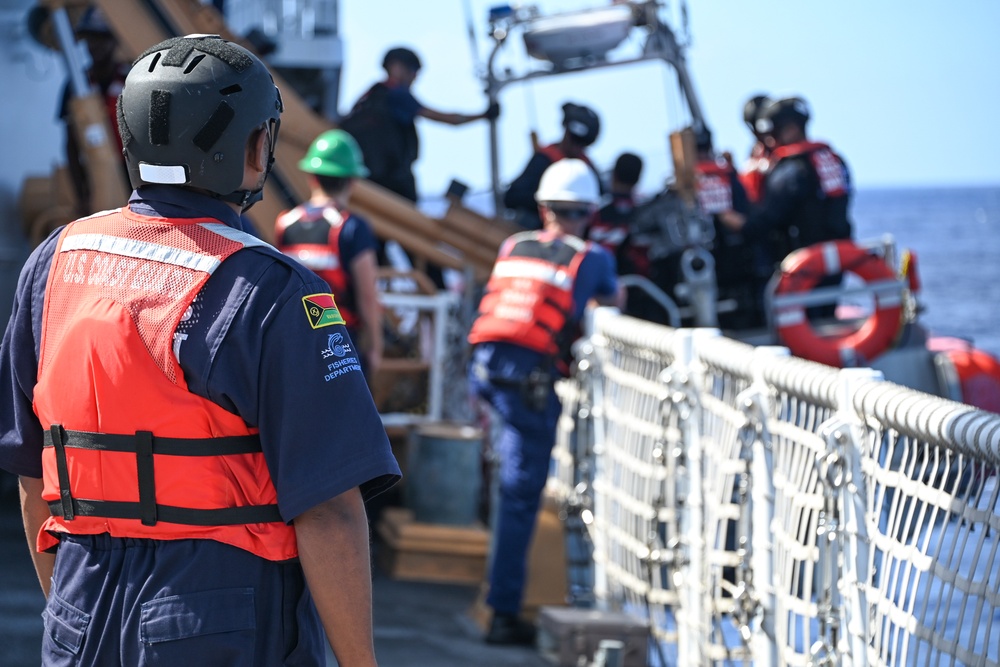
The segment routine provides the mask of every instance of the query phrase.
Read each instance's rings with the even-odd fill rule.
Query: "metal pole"
[[[498,117],[489,119],[490,133],[490,159],[491,185],[494,207],[494,215],[499,216],[503,210],[503,205],[501,192],[499,160],[499,138]],[[492,105],[498,101],[499,91],[501,87],[493,71],[494,62],[499,50],[502,46],[506,37],[506,33],[499,37],[494,32],[495,45],[487,61],[486,72],[486,92],[489,104]]]
[[[56,35],[66,63],[73,96],[78,98],[88,96],[92,90],[87,77],[86,71],[90,65],[89,54],[76,40],[66,9],[62,6],[51,11],[51,17],[56,31]]]
[[[772,667],[777,665],[777,652],[775,648],[775,602],[773,552],[771,525],[774,517],[775,507],[773,452],[769,438],[757,438],[753,446],[753,459],[750,477],[753,481],[752,494],[752,523],[755,528],[752,532],[751,568],[756,584],[756,596],[760,603],[760,628],[753,638],[751,647],[755,665],[762,667]],[[754,383],[762,393],[764,415],[771,416],[770,390],[763,377],[763,369],[775,360],[790,356],[789,348],[774,346],[764,346],[755,349],[752,364]]]

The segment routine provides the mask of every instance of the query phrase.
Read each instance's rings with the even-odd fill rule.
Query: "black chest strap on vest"
[[[168,438],[157,437],[147,431],[140,431],[133,435],[109,434],[66,430],[55,423],[44,435],[44,446],[55,448],[57,471],[60,489],[60,499],[48,503],[53,514],[71,522],[76,516],[140,520],[144,525],[153,526],[159,521],[194,526],[216,526],[279,522],[283,521],[276,505],[256,505],[211,509],[198,509],[164,505],[156,503],[154,464],[154,456],[217,456],[258,453],[262,451],[259,437],[255,435],[194,439]],[[128,502],[78,499],[72,497],[66,449],[82,449],[136,454],[139,502]]]

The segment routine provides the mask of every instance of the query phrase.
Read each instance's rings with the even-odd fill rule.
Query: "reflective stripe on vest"
[[[339,242],[344,223],[351,214],[347,211],[339,212],[330,205],[318,209],[320,216],[310,215],[305,206],[299,206],[279,216],[276,222],[275,244],[280,251],[298,261],[328,283],[338,302],[339,309],[347,327],[354,327],[359,319],[355,310],[349,270],[341,263]],[[316,229],[302,229],[303,225],[317,225]]]
[[[697,163],[695,167],[695,175],[696,195],[699,206],[706,215],[713,215],[732,209],[733,205],[732,179],[736,172],[725,161],[709,160],[704,160]]]
[[[192,302],[213,271],[234,252],[251,245],[266,245],[263,241],[209,219],[175,220],[141,217],[125,209],[98,214],[70,224],[60,237],[46,289],[38,380],[34,394],[34,410],[47,434],[43,453],[43,497],[54,511],[37,536],[40,551],[55,547],[58,533],[93,534],[156,539],[211,539],[241,548],[273,561],[297,556],[294,533],[278,514],[276,493],[256,433],[240,417],[189,391],[175,354],[182,342],[174,336],[179,321],[190,314]]]
[[[473,325],[468,338],[471,344],[486,342],[509,342],[546,354],[559,354],[560,336],[574,311],[573,289],[579,267],[592,244],[571,236],[555,236],[548,232],[526,232],[515,236],[495,265],[479,308],[480,314]]]
[[[802,156],[806,156],[819,181],[820,189],[825,197],[842,197],[848,195],[849,185],[846,170],[842,161],[827,144],[818,142],[804,141],[778,147],[773,151],[772,156],[776,164],[782,160]]]

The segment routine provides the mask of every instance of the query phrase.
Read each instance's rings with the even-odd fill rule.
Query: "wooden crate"
[[[379,565],[391,578],[406,580],[444,583],[477,584],[483,580],[489,544],[489,533],[480,523],[467,527],[421,523],[415,522],[411,511],[403,508],[385,508],[377,525],[377,532],[381,540],[377,553]]]

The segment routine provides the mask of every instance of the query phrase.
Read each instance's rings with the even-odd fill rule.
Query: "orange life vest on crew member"
[[[846,171],[842,159],[826,144],[817,142],[803,141],[775,148],[771,155],[773,166],[784,159],[790,159],[802,156],[807,157],[818,177],[820,189],[825,196],[830,198],[847,196],[849,189],[849,185]]]
[[[468,339],[471,344],[486,342],[506,342],[522,346],[543,354],[554,355],[561,353],[560,342],[574,309],[573,289],[579,267],[592,244],[576,237],[544,231],[531,231],[514,235],[495,264],[479,307],[479,316],[473,324]]]
[[[345,222],[351,214],[347,211],[339,211],[331,206],[325,206],[314,210],[319,216],[309,211],[306,206],[300,205],[280,215],[276,222],[275,246],[282,252],[292,257],[311,270],[328,283],[337,299],[339,309],[347,327],[354,327],[358,322],[349,272],[341,261],[339,240]]]
[[[550,144],[539,149],[540,153],[546,156],[554,163],[567,157],[564,151],[560,148],[558,144]],[[593,169],[593,165],[590,160],[585,154],[582,153],[577,157]]]
[[[238,547],[275,562],[297,557],[294,531],[278,514],[276,494],[256,432],[238,416],[188,390],[176,355],[182,340],[174,338],[177,325],[186,316],[196,295],[220,263],[242,247],[265,243],[212,219],[176,220],[142,217],[126,209],[100,213],[68,225],[59,239],[47,283],[38,374],[33,409],[46,433],[43,454],[43,495],[53,513],[44,523],[37,542],[41,551],[56,547],[58,533],[95,534],[165,540],[191,538],[210,539]]]
[[[729,163],[722,159],[699,160],[694,167],[696,195],[700,209],[707,215],[714,215],[733,208],[733,193],[732,180],[735,175],[735,171]]]
[[[762,199],[765,179],[771,165],[770,152],[764,143],[758,141],[752,148],[751,153],[738,177],[751,203],[757,203]]]

